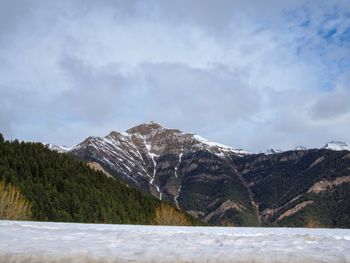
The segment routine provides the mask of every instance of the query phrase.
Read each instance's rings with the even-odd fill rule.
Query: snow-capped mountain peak
[[[165,129],[162,125],[154,121],[151,121],[151,122],[138,125],[127,130],[126,133],[132,134],[137,133],[141,134],[142,135],[147,135],[155,131],[157,131]]]
[[[350,151],[350,144],[348,143],[343,142],[339,141],[330,141],[332,142],[328,142],[323,148],[325,149],[337,151],[341,151],[345,150]]]
[[[267,149],[264,153],[266,155],[268,155],[281,153],[284,151],[278,149],[270,148],[271,149]]]
[[[130,181],[142,189],[161,199],[166,192],[164,189],[169,188],[168,198],[174,197],[176,201],[181,186],[177,183],[182,163],[186,157],[202,151],[209,153],[216,161],[218,156],[221,159],[244,156],[251,153],[207,140],[197,135],[189,133],[185,133],[177,129],[169,129],[156,122],[152,122],[141,124],[131,128],[122,133],[113,131],[104,137],[90,137],[85,140],[73,148],[70,153],[82,159],[94,160],[102,165],[111,173],[115,172],[121,175],[125,180]],[[174,176],[172,184],[168,186],[161,185],[163,178],[170,175]]]
[[[307,148],[303,146],[297,146],[293,149],[296,151],[303,151],[307,150]]]
[[[49,149],[53,151],[56,151],[60,153],[65,153],[71,150],[73,148],[65,146],[60,146],[52,144],[45,144],[45,146]]]

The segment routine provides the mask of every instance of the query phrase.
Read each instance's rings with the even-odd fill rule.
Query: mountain
[[[257,224],[256,210],[251,200],[250,194],[246,186],[229,161],[236,157],[250,155],[245,151],[209,141],[197,135],[182,132],[176,129],[168,129],[154,122],[136,126],[122,133],[114,131],[102,138],[98,137],[90,137],[76,146],[69,152],[80,159],[92,162],[97,162],[111,174],[123,179],[128,183],[160,199],[171,202],[188,213],[207,222],[215,224],[231,223],[233,217],[243,225]]]
[[[246,156],[242,158],[237,158],[233,160],[234,167],[246,183],[250,190],[254,201],[258,205],[259,218],[263,225],[286,226],[301,227],[305,226],[312,227],[350,227],[350,151],[336,151],[325,149],[306,150],[288,151],[272,155],[266,155],[262,154]]]
[[[55,151],[61,153],[68,153],[66,152],[70,151],[71,148],[70,148],[66,146],[60,146],[52,144],[45,144],[46,147],[53,151]]]
[[[83,142],[77,145],[69,152],[83,160],[97,162],[104,166],[110,173],[116,173],[127,181],[132,183],[160,199],[164,198],[177,202],[177,197],[181,187],[179,170],[188,154],[196,152],[207,152],[218,158],[223,158],[229,156],[241,156],[249,154],[242,150],[238,150],[224,145],[211,142],[197,135],[191,134],[187,134],[175,129],[168,129],[155,122],[144,124],[132,128],[123,133],[119,133],[114,131],[102,138],[98,137],[89,137]],[[164,181],[164,176],[170,176],[172,180],[167,185],[163,185]]]
[[[278,149],[271,148],[269,149],[268,149],[263,153],[267,155],[271,154],[275,154],[283,152],[283,151]]]
[[[350,153],[346,151],[335,151],[331,149],[306,149],[299,146],[296,150],[282,152],[274,150],[268,153],[254,154],[207,140],[197,135],[186,133],[176,129],[167,129],[154,121],[136,126],[122,133],[114,131],[104,137],[90,137],[67,152],[82,160],[97,163],[110,174],[141,190],[158,198],[172,203],[189,214],[210,224],[250,226],[260,225],[301,226],[349,227],[350,195],[349,187]]]
[[[338,151],[344,151],[342,150],[350,151],[350,144],[343,142],[336,141],[332,141],[328,143],[322,148],[326,149]]]
[[[84,162],[78,160],[72,156],[52,151],[40,143],[20,143],[16,140],[12,142],[0,140],[0,182],[9,183],[20,190],[31,205],[33,220],[42,221],[76,222],[85,223],[113,223],[136,224],[147,224],[162,223],[161,217],[156,217],[157,213],[164,212],[180,218],[183,223],[196,224],[197,221],[174,208],[125,184],[119,180],[109,178],[103,172],[99,171],[99,167],[92,169]],[[4,205],[7,196],[0,192],[0,199]],[[16,196],[11,196],[12,200],[16,200]],[[6,210],[6,206],[0,208]]]
[[[297,151],[300,150],[307,150],[307,148],[303,146],[297,146],[293,149]]]

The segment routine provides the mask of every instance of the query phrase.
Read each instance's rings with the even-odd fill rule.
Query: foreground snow
[[[277,228],[231,228],[209,227],[165,227],[118,225],[76,224],[4,221],[0,221],[0,262],[170,262],[174,263],[181,262],[318,262],[350,262],[350,230],[331,229],[299,229]]]

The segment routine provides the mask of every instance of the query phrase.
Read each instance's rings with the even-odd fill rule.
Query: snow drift
[[[86,262],[178,262],[220,262],[224,263],[267,262],[350,262],[350,230],[334,229],[249,228],[213,227],[178,227],[82,224],[3,221],[2,221],[0,221],[0,262]]]

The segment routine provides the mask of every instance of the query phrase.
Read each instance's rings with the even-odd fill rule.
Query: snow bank
[[[350,230],[330,229],[299,229],[277,228],[237,228],[205,227],[166,227],[144,226],[51,223],[4,221],[0,221],[0,262],[119,262],[170,262],[174,263],[191,262],[220,262],[224,263],[283,262],[350,262]]]

